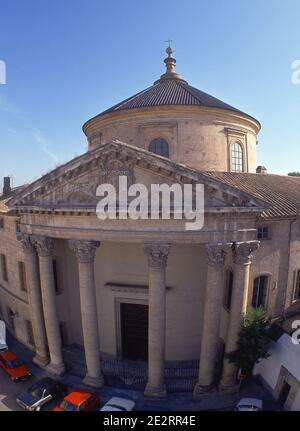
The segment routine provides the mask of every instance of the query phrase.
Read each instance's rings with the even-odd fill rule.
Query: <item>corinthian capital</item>
[[[50,237],[38,236],[32,236],[32,241],[36,248],[37,252],[39,256],[44,257],[51,256],[53,253],[53,241]]]
[[[144,251],[147,255],[148,259],[148,263],[149,267],[154,268],[165,268],[167,264],[167,261],[170,250],[171,245],[168,243],[145,243],[144,247]]]
[[[95,241],[83,240],[69,240],[69,244],[70,248],[74,250],[77,258],[78,262],[83,263],[89,263],[94,262],[97,247],[101,246],[100,245],[100,242]]]
[[[250,264],[252,260],[253,256],[253,253],[258,249],[260,245],[260,241],[249,241],[245,242],[240,242],[234,243],[232,247],[233,257],[234,263],[241,264]]]
[[[17,233],[17,240],[20,242],[22,249],[25,254],[31,254],[35,252],[35,249],[33,244],[31,240],[31,236],[29,234],[21,233]]]
[[[218,243],[216,244],[212,243],[210,244],[206,244],[206,252],[208,264],[211,266],[222,266],[224,265],[227,252],[229,245],[229,244]]]

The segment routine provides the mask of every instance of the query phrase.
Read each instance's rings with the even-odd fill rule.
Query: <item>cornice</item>
[[[162,118],[166,115],[172,116],[177,115],[186,116],[190,114],[195,114],[201,116],[207,115],[209,118],[213,117],[218,120],[222,120],[226,123],[227,122],[237,121],[253,130],[257,135],[261,128],[260,122],[253,117],[243,113],[219,108],[213,108],[189,105],[166,105],[164,106],[158,106],[139,108],[135,108],[111,112],[103,115],[96,116],[89,120],[84,124],[82,129],[86,136],[90,136],[95,129],[112,124],[116,122],[134,120],[145,119],[152,116],[153,121]]]

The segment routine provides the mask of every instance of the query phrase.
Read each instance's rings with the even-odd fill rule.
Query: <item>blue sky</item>
[[[119,101],[147,87],[164,72],[165,39],[173,39],[174,54],[177,59],[177,69],[190,84],[219,98],[259,119],[263,127],[259,137],[258,163],[266,165],[270,172],[285,173],[300,169],[300,85],[293,85],[291,63],[300,58],[300,0],[166,0],[162,1],[130,0],[0,0],[0,59],[6,62],[7,84],[0,86],[0,176],[12,174],[16,185],[33,180],[62,162],[86,151],[86,141],[81,129],[86,120]]]

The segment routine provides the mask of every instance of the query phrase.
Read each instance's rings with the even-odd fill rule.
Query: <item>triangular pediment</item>
[[[20,191],[10,202],[10,208],[49,208],[53,209],[66,208],[81,208],[82,210],[95,207],[99,199],[96,195],[96,190],[99,185],[105,183],[116,185],[120,175],[127,177],[128,185],[140,183],[150,188],[151,184],[160,184],[164,183],[171,185],[175,183],[186,184],[204,184],[205,196],[205,207],[215,209],[243,207],[259,211],[268,209],[267,204],[253,196],[238,189],[225,184],[201,172],[134,146],[118,141],[112,141],[84,154],[57,168],[39,179]]]

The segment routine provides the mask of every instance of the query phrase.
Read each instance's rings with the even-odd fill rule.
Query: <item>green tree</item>
[[[270,355],[268,352],[270,342],[270,338],[268,336],[268,332],[270,325],[271,318],[267,316],[266,312],[262,307],[256,308],[250,307],[245,317],[240,330],[237,345],[237,350],[229,353],[226,356],[231,363],[235,363],[239,369],[241,369],[243,374],[247,376],[251,376],[254,365],[262,359],[267,359]]]
[[[288,176],[295,176],[300,177],[300,172],[292,172],[288,173]]]

